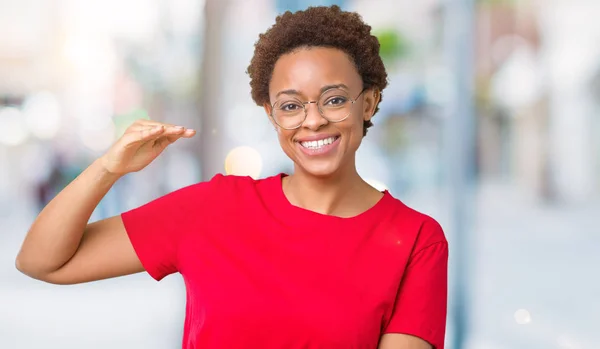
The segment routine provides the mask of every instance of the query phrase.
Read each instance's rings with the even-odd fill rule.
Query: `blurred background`
[[[54,286],[31,280],[15,271],[14,258],[31,222],[48,201],[102,153],[139,117],[182,125],[200,130],[194,139],[178,141],[146,169],[119,180],[92,215],[92,221],[115,215],[176,189],[206,179],[218,172],[264,177],[292,170],[262,109],[252,103],[246,72],[258,34],[266,30],[283,10],[335,4],[360,13],[379,38],[390,81],[380,111],[358,154],[359,172],[377,188],[388,188],[395,197],[441,221],[451,245],[450,309],[447,335],[449,348],[504,349],[512,348],[551,349],[600,348],[600,123],[600,0],[427,0],[419,1],[373,0],[323,1],[281,0],[0,0],[0,348],[180,348],[186,293],[179,274],[157,283],[145,274],[75,286]]]

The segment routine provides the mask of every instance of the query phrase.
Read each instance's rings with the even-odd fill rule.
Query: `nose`
[[[305,103],[306,114],[307,112],[306,118],[303,123],[302,126],[311,130],[315,131],[322,127],[322,126],[327,124],[328,122],[321,114],[315,101]]]

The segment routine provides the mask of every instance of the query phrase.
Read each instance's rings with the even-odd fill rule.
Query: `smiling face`
[[[340,105],[346,103],[349,113],[340,116],[348,116],[340,122],[330,122],[321,115],[316,103],[305,104],[307,116],[298,128],[289,130],[294,123],[278,125],[270,118],[277,131],[280,144],[283,150],[295,163],[296,171],[303,171],[313,176],[326,177],[338,174],[343,171],[355,171],[355,154],[363,139],[363,122],[371,118],[378,100],[378,93],[372,90],[363,90],[363,82],[354,64],[343,51],[333,48],[313,47],[299,49],[280,57],[274,67],[269,87],[270,104],[264,105],[267,114],[272,116],[272,104],[280,112],[290,113],[296,109],[304,113],[298,103],[289,104],[290,101],[305,103],[311,101],[321,101],[322,110],[328,115],[336,116]],[[357,100],[354,104],[350,100],[344,101],[344,96]]]

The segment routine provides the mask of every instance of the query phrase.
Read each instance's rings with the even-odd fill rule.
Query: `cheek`
[[[283,145],[290,142],[292,137],[287,130],[283,130],[278,127],[276,129],[277,135],[279,142]]]
[[[362,118],[356,118],[351,119],[353,120],[349,123],[345,126],[345,131],[349,136],[349,143],[354,147],[358,147],[362,141],[363,135],[363,127],[364,122]]]
[[[284,151],[286,154],[290,155],[290,149],[294,147],[295,144],[294,144],[293,140],[294,132],[292,131],[283,130],[278,128],[276,132],[277,132],[278,141],[279,141],[281,147]]]

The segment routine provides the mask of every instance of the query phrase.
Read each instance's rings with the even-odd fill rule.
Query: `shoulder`
[[[259,179],[255,179],[249,176],[229,175],[225,175],[220,173],[215,175],[212,179],[204,183],[209,183],[213,187],[223,189],[253,189],[272,184],[279,176],[272,176],[264,178]]]
[[[235,197],[239,198],[247,194],[256,193],[260,191],[267,190],[275,187],[275,183],[279,177],[278,176],[273,176],[260,179],[255,179],[249,176],[227,175],[218,173],[209,180],[197,183],[186,188],[182,188],[183,190],[187,190],[191,193],[208,195],[226,200],[231,199],[235,196]]]
[[[393,208],[391,218],[392,223],[399,228],[399,233],[413,240],[413,252],[417,252],[427,247],[439,244],[447,244],[447,240],[445,232],[441,225],[436,219],[429,215],[410,207],[397,198],[393,198],[392,202]]]
[[[195,191],[214,191],[225,190],[229,188],[233,188],[252,187],[259,181],[247,176],[225,175],[220,173],[216,173],[211,179],[204,181],[198,182],[178,190]]]

